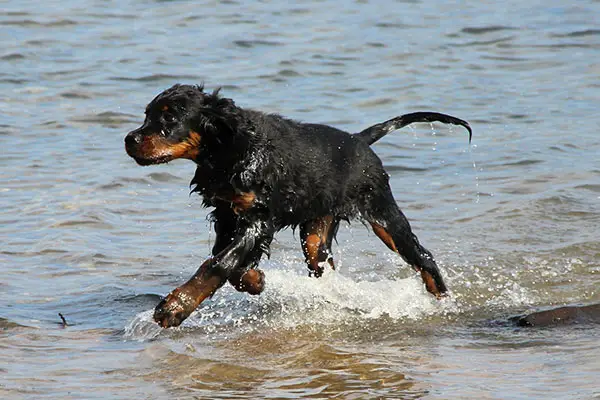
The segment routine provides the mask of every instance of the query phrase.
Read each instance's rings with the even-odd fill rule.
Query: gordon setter
[[[263,254],[268,254],[274,233],[287,227],[299,227],[302,248],[311,276],[320,277],[326,264],[334,268],[331,249],[340,221],[358,217],[370,224],[375,234],[392,250],[396,252],[420,274],[427,290],[438,298],[446,294],[447,289],[431,253],[420,245],[406,218],[395,202],[381,160],[369,146],[388,133],[412,123],[436,121],[464,126],[468,131],[470,141],[472,132],[468,122],[445,114],[424,112],[406,114],[372,126],[354,135],[327,125],[303,123],[275,115],[238,107],[233,100],[219,96],[218,90],[207,94],[202,86],[182,85],[177,84],[161,93],[148,104],[144,124],[126,136],[125,147],[128,154],[140,165],[161,164],[183,157],[198,164],[191,185],[201,195],[205,206],[214,208],[211,214],[216,234],[212,255],[186,283],[175,289],[156,306],[154,320],[162,327],[178,326],[207,298],[228,281],[238,290],[256,295],[262,292],[265,284],[264,274],[257,266]]]

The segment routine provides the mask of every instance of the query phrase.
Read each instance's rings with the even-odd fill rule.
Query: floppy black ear
[[[219,88],[213,92],[212,96],[216,97],[215,98],[214,109],[215,107],[223,118],[230,120],[235,120],[239,118],[239,111],[232,99],[223,97],[218,97]]]
[[[218,88],[210,94],[205,94],[204,103],[200,111],[200,113],[206,117],[215,129],[221,133],[238,134],[240,126],[243,125],[243,120],[242,111],[237,107],[232,99],[219,96],[220,88]]]
[[[219,99],[216,103],[203,105],[199,111],[200,117],[197,122],[204,132],[224,135],[231,135],[237,132],[237,120],[234,106],[232,101],[228,99]],[[229,102],[223,101],[225,100],[229,100]]]
[[[256,130],[254,125],[244,110],[236,106],[234,101],[229,98],[219,96],[220,88],[209,94],[204,94],[204,101],[199,113],[201,116],[201,128],[218,143],[230,145],[241,150],[245,149],[253,143],[260,141],[260,136]]]

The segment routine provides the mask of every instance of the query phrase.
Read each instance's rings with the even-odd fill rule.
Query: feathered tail
[[[459,125],[465,127],[469,133],[469,143],[471,143],[472,134],[472,130],[468,122],[449,115],[433,112],[414,112],[390,119],[390,120],[372,126],[354,135],[366,140],[370,145],[389,133],[416,122],[432,122],[436,121],[449,124]]]

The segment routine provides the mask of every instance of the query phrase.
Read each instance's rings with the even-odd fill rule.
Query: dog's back
[[[255,151],[262,152],[270,159],[268,164],[271,166],[263,178],[273,192],[269,194],[272,212],[279,213],[278,219],[282,225],[295,225],[325,215],[336,215],[343,219],[350,219],[356,216],[360,199],[387,183],[387,176],[380,160],[366,141],[359,137],[326,125],[301,123],[285,119],[278,116],[272,116],[274,123],[260,126],[268,139],[263,147],[259,147]]]

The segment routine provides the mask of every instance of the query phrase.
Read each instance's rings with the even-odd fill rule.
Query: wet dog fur
[[[472,135],[468,122],[448,115],[431,112],[419,112],[402,115],[353,134],[322,124],[302,123],[276,115],[239,107],[231,99],[220,96],[218,91],[205,92],[203,86],[182,85],[178,84],[162,92],[147,105],[144,124],[125,137],[126,152],[140,165],[161,164],[177,159],[189,159],[198,165],[192,181],[193,191],[201,194],[205,206],[213,208],[211,215],[216,233],[212,255],[187,282],[175,289],[156,306],[154,318],[161,327],[177,326],[195,310],[198,305],[228,281],[238,290],[254,294],[262,293],[265,283],[264,273],[257,267],[263,254],[268,254],[274,233],[287,227],[299,228],[302,249],[311,275],[321,276],[325,266],[335,267],[331,249],[340,221],[358,218],[367,223],[388,248],[397,253],[420,274],[427,290],[438,298],[447,294],[447,288],[431,253],[420,244],[408,221],[395,202],[381,160],[369,146],[388,133],[414,122],[440,122],[461,125]]]

